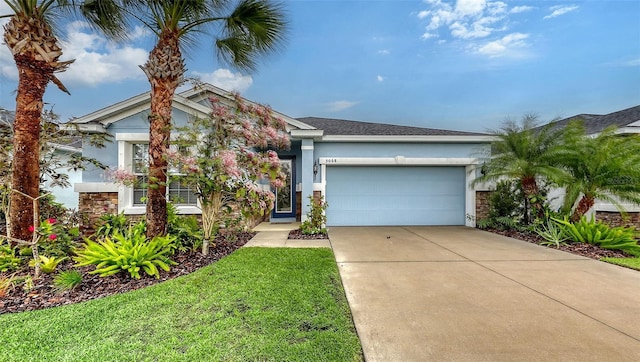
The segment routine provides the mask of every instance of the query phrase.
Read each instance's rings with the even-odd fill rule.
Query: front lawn
[[[61,361],[65,360],[100,361],[140,361],[144,360],[181,361],[359,361],[364,359],[332,252],[328,249],[243,248],[218,262],[189,275],[136,291],[63,307],[0,316],[0,361]]]
[[[601,260],[609,263],[618,265],[626,267],[640,271],[640,257],[635,257],[637,258],[602,258]]]

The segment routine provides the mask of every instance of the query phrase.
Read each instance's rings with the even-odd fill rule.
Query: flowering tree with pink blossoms
[[[277,188],[284,186],[285,175],[281,172],[280,161],[274,149],[288,149],[290,145],[284,120],[274,116],[270,108],[262,105],[247,104],[238,94],[234,94],[233,106],[226,105],[216,98],[209,99],[212,109],[208,118],[191,120],[187,126],[178,129],[179,137],[171,143],[176,146],[166,154],[167,160],[173,169],[178,171],[180,181],[188,184],[196,193],[202,213],[202,222],[204,238],[202,252],[206,254],[219,229],[232,219],[242,217],[247,219],[265,216],[273,207],[275,197],[268,186]]]

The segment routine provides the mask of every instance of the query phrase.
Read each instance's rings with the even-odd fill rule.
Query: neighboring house
[[[43,185],[44,189],[52,193],[56,201],[65,205],[66,208],[78,209],[78,197],[72,186],[76,183],[82,181],[82,174],[81,170],[65,169],[60,172],[68,175],[68,180],[71,186],[69,187],[52,186],[50,181],[45,176],[45,181]],[[54,157],[61,161],[60,163],[65,164],[71,159],[72,155],[82,153],[82,138],[71,138],[67,140],[61,140],[61,143],[50,143],[54,150]],[[15,113],[4,109],[0,109],[0,127],[12,127],[15,117]]]
[[[488,148],[492,137],[485,134],[309,117],[297,119],[273,112],[286,121],[291,140],[291,150],[279,152],[284,168],[290,172],[290,188],[281,190],[271,217],[271,222],[288,222],[305,219],[310,195],[320,192],[328,202],[327,217],[329,226],[350,225],[473,225],[476,212],[476,197],[472,182],[475,178],[476,157]],[[150,105],[150,93],[144,93],[74,120],[85,131],[110,133],[116,141],[103,149],[83,148],[84,156],[92,157],[113,168],[125,168],[138,173],[136,166],[147,150],[149,125],[147,121]],[[110,183],[102,170],[93,168],[83,172],[82,181],[75,184],[75,191],[79,193],[81,211],[87,212],[94,218],[106,212],[132,214],[145,214],[145,205],[139,200],[145,190]],[[205,117],[210,110],[207,101],[212,95],[231,105],[232,96],[229,92],[207,84],[178,94],[174,98],[173,123],[181,126],[192,116]],[[174,183],[169,186],[169,194],[181,195],[184,202],[177,207],[181,213],[200,213],[196,202],[182,184]]]
[[[572,121],[579,120],[583,122],[587,135],[595,135],[601,132],[605,129],[611,126],[617,126],[617,134],[636,134],[640,133],[640,105],[604,115],[585,114],[581,114],[556,121],[551,123],[555,127],[565,127]],[[615,224],[624,224],[621,219],[621,215],[615,205],[603,201],[597,200],[590,213],[595,215],[598,220],[606,220]],[[640,205],[629,203],[621,203],[630,218],[629,222],[640,226]],[[555,190],[551,196],[556,199],[553,205],[558,208],[562,205],[562,198],[565,192]]]

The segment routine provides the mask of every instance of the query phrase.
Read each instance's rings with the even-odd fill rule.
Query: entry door
[[[296,183],[295,176],[295,157],[287,157],[285,156],[280,158],[281,169],[286,175],[285,185],[282,187],[274,190],[275,198],[275,204],[271,216],[274,221],[295,221],[296,213],[296,192],[295,187]]]

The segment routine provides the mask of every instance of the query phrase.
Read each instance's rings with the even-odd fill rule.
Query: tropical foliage
[[[140,279],[140,270],[159,279],[159,268],[165,271],[170,271],[170,265],[175,264],[169,258],[174,249],[173,244],[176,238],[172,236],[159,236],[147,241],[143,228],[132,228],[125,235],[118,232],[97,242],[85,238],[85,246],[76,251],[77,256],[74,258],[79,266],[95,265],[96,269],[90,273],[105,277],[124,271],[128,272],[133,278]]]
[[[562,147],[558,157],[560,167],[567,172],[557,180],[559,185],[566,190],[563,208],[563,212],[569,214],[573,208],[572,220],[577,221],[594,206],[596,199],[610,202],[623,211],[620,201],[640,204],[640,137],[633,135],[617,135],[615,127],[610,127],[593,137],[587,135],[583,124],[579,122],[573,122],[564,130]]]
[[[540,215],[544,207],[539,197],[540,191],[539,179],[547,179],[552,180],[557,178],[562,174],[562,170],[557,167],[557,147],[560,140],[561,130],[548,126],[537,128],[537,116],[529,114],[524,116],[520,123],[508,119],[500,129],[492,132],[497,139],[493,142],[489,155],[484,155],[487,161],[482,168],[482,174],[476,179],[476,183],[493,180],[506,179],[519,181],[525,200],[525,205],[530,203],[534,210],[536,215]],[[528,224],[531,220],[528,211],[528,207],[525,207],[524,222]]]
[[[169,164],[183,175],[179,178],[195,190],[202,212],[203,242],[203,253],[207,255],[210,244],[221,226],[225,226],[233,219],[243,217],[249,220],[263,216],[273,208],[274,196],[267,185],[261,185],[259,180],[270,180],[272,187],[283,187],[285,175],[280,171],[280,162],[276,152],[267,148],[285,149],[289,148],[289,140],[286,131],[286,124],[282,119],[275,117],[270,109],[260,105],[248,104],[236,93],[233,108],[223,104],[217,99],[210,99],[212,110],[209,119],[194,119],[185,127],[180,129],[180,134],[175,143],[176,149],[168,152],[166,157]],[[192,152],[179,152],[180,149]]]
[[[328,206],[328,205],[324,200],[323,196],[316,197],[312,196],[309,196],[309,200],[310,210],[306,216],[307,216],[306,220],[301,223],[300,227],[301,233],[307,235],[326,234],[327,232],[325,225],[327,220],[325,212]]]
[[[138,19],[157,36],[157,42],[149,54],[148,61],[141,67],[150,82],[151,88],[151,108],[149,116],[150,127],[147,214],[148,236],[164,235],[167,218],[166,200],[167,170],[167,154],[170,142],[172,102],[176,89],[183,83],[186,70],[181,48],[184,42],[194,41],[191,35],[200,34],[208,26],[218,25],[219,38],[214,43],[222,60],[242,70],[252,70],[256,68],[257,59],[277,49],[284,36],[285,22],[281,7],[269,1],[249,0],[240,0],[230,12],[232,1],[181,0],[175,1],[147,0],[127,2],[137,10],[133,17]]]
[[[43,98],[47,85],[52,81],[62,91],[70,93],[55,74],[66,70],[74,60],[61,61],[62,50],[52,28],[52,17],[74,13],[84,16],[89,23],[109,36],[116,37],[122,34],[124,21],[115,10],[115,3],[109,0],[99,1],[41,0],[4,0],[13,13],[1,17],[9,17],[9,21],[4,27],[4,43],[9,47],[15,62],[19,75],[16,99],[16,109],[13,142],[13,154],[10,202],[10,237],[21,240],[29,240],[31,236],[27,230],[28,226],[33,224],[34,205],[31,201],[39,196],[40,176],[40,142],[41,116],[43,112]]]

